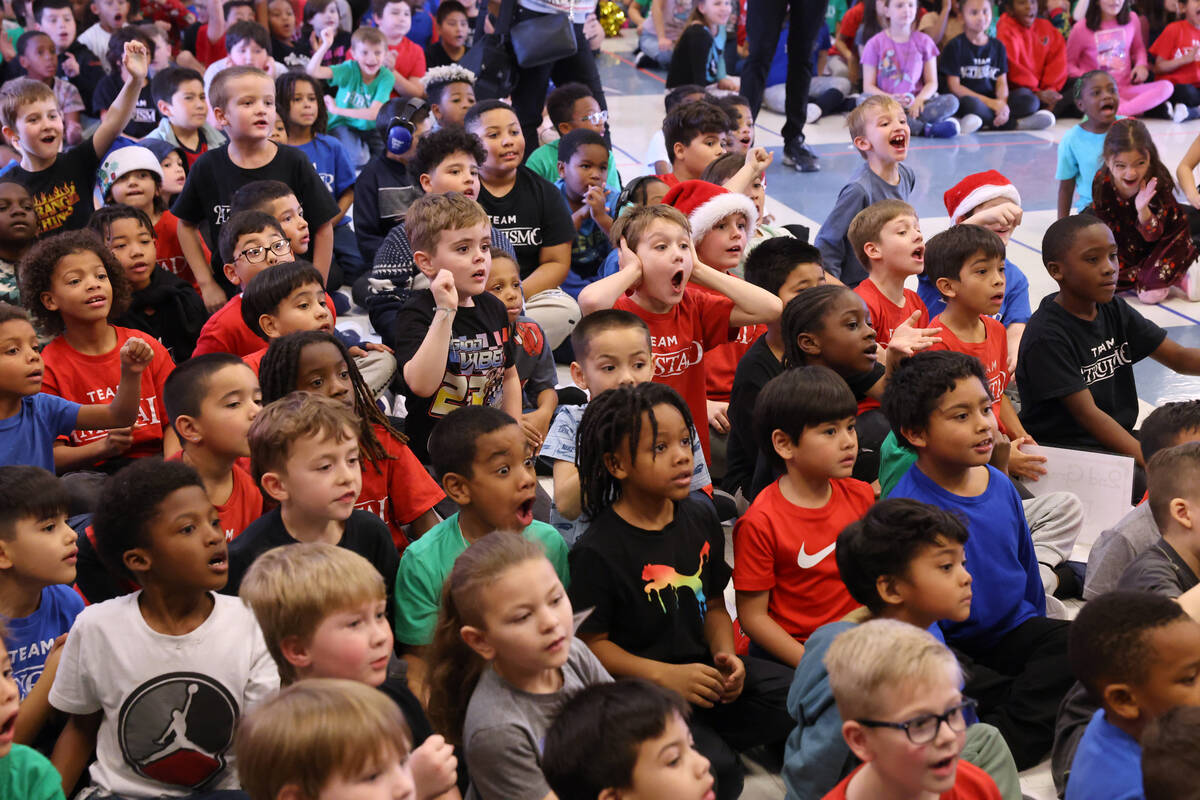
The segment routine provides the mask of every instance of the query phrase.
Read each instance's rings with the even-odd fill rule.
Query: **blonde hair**
[[[208,91],[208,99],[211,107],[225,110],[231,99],[229,92],[229,85],[233,80],[247,76],[260,77],[269,82],[274,92],[274,83],[266,72],[250,65],[229,66],[216,74],[212,81]]]
[[[464,229],[480,223],[490,221],[486,211],[475,201],[456,191],[443,194],[426,194],[414,201],[407,210],[404,225],[405,231],[412,251],[434,253],[440,233]]]
[[[286,637],[296,637],[307,642],[328,615],[386,598],[384,579],[372,564],[359,554],[331,544],[314,542],[277,547],[264,553],[253,562],[242,581],[239,592],[241,599],[254,613],[284,685],[294,683],[298,677],[295,667],[282,655],[281,644]]]
[[[939,679],[953,681],[956,687],[962,686],[962,671],[954,654],[926,630],[898,620],[878,619],[865,622],[837,635],[823,659],[841,719],[848,720],[880,714],[881,692],[899,686],[924,687]]]
[[[631,250],[636,250],[642,238],[653,223],[659,219],[676,224],[690,236],[692,231],[688,218],[675,207],[664,204],[635,206],[622,213],[613,225],[610,235],[613,246],[618,246],[623,237]]]
[[[0,122],[9,128],[16,129],[16,121],[20,115],[22,107],[35,102],[46,100],[53,100],[57,102],[51,88],[42,82],[28,78],[17,78],[5,83],[0,93]]]
[[[248,432],[252,474],[256,482],[260,482],[264,473],[278,471],[285,466],[293,444],[299,439],[311,437],[334,438],[338,443],[358,437],[359,421],[352,411],[340,403],[322,395],[307,392],[295,391],[269,404],[256,416]]]
[[[849,113],[847,117],[847,125],[849,129],[852,141],[866,135],[868,122],[867,115],[871,112],[877,115],[886,111],[897,111],[904,114],[903,108],[893,97],[886,95],[871,95]],[[866,159],[868,155],[864,151],[858,150],[861,157]]]
[[[371,687],[355,681],[336,679],[309,679],[290,686],[251,709],[238,726],[234,744],[239,782],[253,800],[274,800],[286,785],[296,785],[306,798],[316,798],[334,777],[353,777],[392,758],[404,758],[411,746],[411,734],[398,706]]]
[[[357,44],[386,46],[387,42],[386,38],[380,30],[374,27],[366,26],[358,27],[352,34],[351,39],[351,45]]]
[[[906,202],[895,199],[885,199],[871,205],[856,214],[848,228],[847,235],[854,253],[861,263],[864,269],[870,270],[870,261],[865,252],[865,245],[872,242],[878,243],[882,229],[891,221],[903,215],[917,216],[915,209]]]
[[[443,586],[439,615],[432,644],[430,687],[428,713],[433,726],[453,744],[460,745],[468,701],[484,668],[484,660],[462,640],[460,630],[465,626],[483,628],[483,590],[495,582],[508,569],[530,559],[546,559],[542,546],[518,533],[497,530],[472,544],[457,558]]]

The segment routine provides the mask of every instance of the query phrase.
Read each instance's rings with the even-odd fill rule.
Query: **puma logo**
[[[805,552],[805,545],[802,543],[797,556],[797,565],[803,569],[810,569],[817,565],[834,551],[836,543],[831,543],[824,548],[811,555]]]
[[[702,615],[706,612],[706,602],[701,575],[709,556],[710,546],[706,540],[700,551],[699,566],[694,574],[686,575],[680,574],[672,566],[657,564],[645,564],[642,573],[642,580],[646,582],[644,591],[648,599],[656,598],[663,612],[667,612],[663,598],[663,590],[670,588],[676,593],[676,600],[678,604],[678,592],[684,588],[690,589],[697,601]]]

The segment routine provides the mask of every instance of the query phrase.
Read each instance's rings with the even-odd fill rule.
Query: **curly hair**
[[[487,159],[487,153],[479,137],[459,126],[448,126],[421,137],[417,145],[414,157],[410,163],[408,170],[409,174],[417,178],[423,174],[432,174],[439,164],[452,155],[459,152],[465,153],[475,160],[477,166]]]
[[[111,286],[111,304],[108,317],[110,321],[119,316],[128,308],[131,292],[122,268],[95,231],[77,230],[60,233],[38,242],[21,260],[17,269],[22,301],[37,325],[46,335],[55,336],[65,331],[65,323],[60,312],[50,310],[43,305],[41,295],[52,290],[54,275],[60,261],[67,256],[77,253],[92,252],[99,258],[104,268]]]

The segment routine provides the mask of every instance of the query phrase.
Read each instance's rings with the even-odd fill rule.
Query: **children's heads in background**
[[[1148,462],[1157,452],[1181,444],[1200,440],[1200,400],[1191,400],[1166,403],[1156,408],[1143,420],[1139,432],[1139,437],[1144,459]]]
[[[278,265],[272,269],[262,271],[255,275],[244,288],[242,293],[241,316],[248,328],[263,339],[270,340],[291,333],[316,330],[332,332],[334,328],[332,314],[326,303],[326,294],[320,273],[308,261],[295,261]]]
[[[760,450],[774,467],[811,481],[850,477],[858,452],[856,427],[857,403],[848,385],[835,371],[823,366],[790,368],[770,380],[760,392],[755,404],[755,432]]]
[[[1023,26],[1027,28],[1032,28],[1038,16],[1038,0],[1010,0],[1005,5],[1004,9],[1006,13]]]
[[[487,159],[480,165],[482,174],[490,180],[506,179],[515,173],[524,157],[526,143],[517,117],[511,106],[499,100],[482,100],[469,109],[464,119],[466,129],[480,138],[487,152]]]
[[[26,31],[17,39],[16,46],[19,62],[28,78],[49,83],[53,81],[58,68],[57,55],[54,43],[50,36],[41,31]]]
[[[905,622],[879,618],[851,628],[836,636],[824,659],[830,685],[841,717],[843,738],[864,767],[851,779],[851,788],[858,784],[867,795],[876,795],[885,784],[898,797],[940,796],[955,786],[958,757],[963,748],[972,702],[961,696],[962,672],[953,653],[930,633]]]
[[[557,575],[541,546],[516,532],[501,529],[481,537],[459,555],[445,583],[437,627],[434,634],[429,715],[437,730],[453,732],[449,738],[457,744],[463,728],[469,698],[483,670],[488,665],[512,684],[527,686],[532,674],[540,687],[546,672],[556,675],[568,658],[574,632],[571,604]]]
[[[1094,216],[1083,214],[1060,218],[1048,228],[1042,240],[1042,260],[1052,278],[1059,284],[1060,292],[1059,302],[1086,305],[1102,304],[1111,301],[1115,293],[1120,266],[1114,237],[1110,228]]]
[[[1090,123],[1089,131],[1104,132],[1115,122],[1120,99],[1117,86],[1111,75],[1105,70],[1097,69],[1085,73],[1075,85],[1075,104],[1086,116],[1085,122]]]
[[[37,235],[38,221],[32,197],[24,185],[11,178],[0,178],[0,255],[15,261],[18,256],[31,245]]]
[[[1016,187],[1003,175],[994,169],[966,176],[943,194],[946,209],[954,224],[960,224],[966,221],[981,225],[999,236],[1006,246],[1020,221],[1021,199]]]
[[[4,345],[0,353],[0,399],[4,404],[5,419],[20,411],[20,399],[41,392],[43,377],[43,361],[41,355],[41,344],[25,309],[0,301],[0,344]]]
[[[675,693],[641,679],[627,679],[585,687],[569,699],[546,734],[541,764],[547,782],[559,800],[652,800],[668,797],[678,800],[703,800],[711,795],[714,783],[708,760],[695,749],[687,722],[691,708]]]
[[[513,325],[522,312],[524,299],[518,265],[510,256],[502,251],[492,252],[492,261],[487,284],[487,291],[495,296],[505,304],[509,325]]]
[[[260,211],[244,211],[232,215],[222,227],[220,239],[220,250],[226,277],[233,285],[244,286],[259,272],[280,262],[295,261],[290,242],[276,218],[270,214]]]
[[[18,78],[5,83],[0,91],[0,121],[4,137],[20,155],[23,161],[29,159],[38,164],[53,162],[62,144],[64,132],[64,122],[52,89],[42,82],[27,78]]]
[[[160,115],[168,119],[175,128],[190,132],[196,131],[204,125],[209,110],[205,95],[203,76],[195,70],[182,67],[170,67],[156,73],[151,81],[151,94]]]
[[[70,0],[42,0],[34,4],[34,17],[40,30],[50,36],[58,52],[64,52],[75,40],[78,28],[72,9]]]
[[[677,209],[688,217],[697,255],[702,263],[721,271],[726,272],[738,266],[757,222],[757,210],[752,200],[745,195],[731,192],[720,186],[700,180],[682,181],[664,196],[664,203]]]
[[[618,217],[630,207],[634,207],[661,204],[670,187],[655,175],[644,175],[636,177],[627,183],[618,196],[615,207],[614,217]]]
[[[157,155],[145,147],[134,145],[113,150],[105,159],[98,172],[98,189],[105,204],[122,204],[137,208],[148,215],[162,212],[166,208],[161,193],[164,176]]]
[[[1142,757],[1142,778],[1145,800],[1175,800],[1186,797],[1200,784],[1200,757],[1195,746],[1200,739],[1200,708],[1184,706],[1171,709],[1155,719],[1147,726],[1140,741]],[[1188,3],[1189,11],[1194,6],[1200,6],[1197,0]]]
[[[271,61],[271,49],[270,36],[266,28],[257,22],[236,22],[227,29],[225,36],[225,44],[228,55],[228,63],[233,66],[250,66],[262,70],[267,70]]]
[[[709,163],[725,153],[724,140],[729,127],[729,118],[725,111],[713,103],[703,100],[680,105],[669,112],[663,122],[664,141],[670,161],[677,172],[681,172],[689,178],[699,177]]]
[[[731,125],[725,148],[731,153],[739,154],[744,157],[746,152],[754,146],[754,121],[750,106],[749,100],[741,95],[732,94],[719,97],[715,102],[720,107],[729,115]]]
[[[588,196],[597,193],[602,200],[605,196],[610,156],[609,147],[602,135],[590,129],[577,128],[564,136],[559,142],[558,155],[558,172],[564,184],[569,198],[575,202],[585,202]]]
[[[261,180],[248,183],[237,189],[232,198],[230,209],[231,215],[244,211],[258,211],[267,213],[274,217],[289,240],[293,254],[304,255],[308,253],[311,236],[308,224],[304,217],[304,211],[293,189],[283,182],[275,180]]]
[[[38,242],[23,258],[18,271],[22,301],[43,332],[51,336],[58,335],[73,324],[91,324],[121,315],[129,305],[130,288],[121,265],[96,233],[86,230],[61,233]]]
[[[1005,290],[1005,244],[998,235],[978,225],[963,224],[953,226],[931,238],[925,248],[924,270],[929,279],[946,300],[970,312],[973,316],[998,314],[1003,303]]]
[[[472,72],[456,64],[430,68],[421,80],[426,92],[427,100],[430,104],[432,115],[439,127],[463,124],[466,113],[475,103],[475,77]]]
[[[100,236],[120,264],[131,289],[136,292],[148,288],[156,266],[156,236],[153,224],[144,210],[130,206],[118,204],[107,206],[97,210],[89,221],[88,227]]]
[[[654,369],[649,329],[641,318],[628,311],[616,309],[603,309],[584,316],[572,331],[571,340],[575,358],[570,367],[572,378],[576,385],[594,397],[610,389],[650,382],[653,378]]]
[[[1200,671],[1200,624],[1191,618],[1174,599],[1147,592],[1113,591],[1088,600],[1069,629],[1068,652],[1072,670],[1094,702],[1103,708],[1110,723],[1137,739],[1149,721],[1177,706],[1200,706],[1200,682],[1179,678]]]
[[[39,593],[45,586],[74,583],[76,574],[77,534],[66,522],[71,499],[65,488],[56,476],[38,466],[0,466],[0,585],[12,580],[11,586],[29,587],[21,594]]]
[[[163,401],[166,412],[185,452],[199,448],[223,459],[249,457],[248,433],[251,424],[261,409],[262,399],[258,381],[251,368],[236,356],[226,353],[211,353],[193,357],[180,363],[166,379],[163,391]]]
[[[450,192],[457,192],[473,200],[477,198],[479,186],[479,167],[487,158],[487,153],[478,137],[457,126],[448,126],[421,137],[415,148],[415,154],[410,163],[410,175],[416,176],[423,191],[430,194],[444,194]]]
[[[377,0],[373,4],[378,27],[390,44],[396,44],[410,32],[412,23],[412,8],[406,0]]]
[[[881,403],[884,412],[900,442],[933,460],[957,468],[986,465],[990,460],[997,428],[992,406],[993,402],[981,364],[975,357],[953,351],[920,352],[901,362],[889,379]]]
[[[140,43],[146,48],[146,52],[150,54],[154,53],[155,44],[152,39],[137,27],[130,25],[118,29],[109,39],[105,56],[110,72],[121,75],[123,80],[128,80],[128,73],[123,66],[123,62],[126,44],[134,42]]]
[[[473,298],[485,290],[491,262],[491,230],[488,214],[473,200],[457,193],[443,194],[427,194],[414,201],[407,211],[404,225],[413,253],[414,261],[423,274],[433,282],[443,269],[451,274],[459,305],[473,305]]]
[[[209,97],[214,117],[221,128],[225,130],[232,140],[246,142],[266,140],[272,133],[275,114],[275,89],[273,81],[262,69],[254,66],[227,67],[213,78],[209,91]]]
[[[669,205],[654,205],[633,208],[621,216],[613,225],[610,238],[620,246],[622,241],[636,255],[642,269],[642,280],[634,289],[634,298],[647,305],[647,309],[661,314],[680,302],[694,267],[692,258],[690,226],[687,219],[680,211]]]
[[[226,585],[228,566],[226,538],[217,513],[206,493],[202,481],[193,468],[179,461],[164,461],[156,456],[136,459],[106,480],[103,489],[104,502],[97,505],[93,520],[94,544],[101,561],[112,574],[129,579],[148,590],[169,587],[174,592],[201,593],[220,590]]]
[[[253,561],[238,590],[242,601],[251,608],[262,629],[266,644],[278,668],[283,686],[311,678],[341,678],[378,688],[385,680],[394,638],[386,617],[386,597],[383,579],[373,565],[358,553],[328,543],[301,543],[273,549]]]
[[[305,0],[302,15],[305,35],[318,34],[329,28],[338,29],[340,25],[340,11],[336,0]]]
[[[290,135],[298,134],[312,136],[325,132],[328,121],[328,112],[323,101],[324,89],[321,81],[303,72],[288,70],[276,79],[276,105],[278,118],[282,120]]]
[[[291,44],[294,40],[297,29],[297,22],[294,5],[288,0],[270,0],[267,7],[268,17],[268,28],[272,38],[278,41]]]
[[[869,322],[867,309],[861,297],[845,286],[833,284],[821,284],[800,291],[785,304],[780,323],[784,350],[783,364],[790,367],[812,364],[820,364],[831,368],[844,378],[865,373],[874,368],[877,362],[876,334]]]
[[[959,4],[959,14],[966,32],[975,36],[982,34],[986,35],[992,23],[993,17],[993,10],[991,0],[962,0]]]
[[[1102,22],[1116,19],[1117,25],[1125,25],[1129,23],[1131,9],[1129,0],[1098,0],[1098,2],[1090,3],[1086,10],[1084,21],[1089,29],[1095,31],[1099,29]]]
[[[1200,470],[1200,442],[1191,441],[1161,450],[1154,454],[1147,465],[1147,472],[1150,508],[1159,531],[1162,535],[1187,536],[1189,541],[1200,541]],[[1194,546],[1185,549],[1192,551],[1200,549]]]
[[[887,95],[871,95],[847,115],[847,123],[853,144],[863,158],[881,164],[893,164],[905,160],[910,138],[909,125],[905,111],[895,99]]]
[[[589,518],[594,518],[629,494],[639,500],[661,501],[682,499],[688,495],[693,470],[692,417],[686,404],[674,389],[658,383],[643,383],[632,386],[622,386],[592,398],[586,407],[579,426],[577,463],[579,468],[582,512]]]
[[[187,176],[187,159],[183,149],[161,139],[147,138],[142,141],[140,145],[154,153],[162,173],[162,184],[160,190],[160,194],[167,206],[181,192]]]
[[[1152,197],[1156,192],[1170,192],[1174,190],[1175,184],[1169,169],[1162,163],[1156,146],[1146,125],[1138,119],[1126,118],[1114,122],[1105,135],[1102,151],[1104,165],[1112,175],[1113,183],[1119,196],[1127,200],[1136,196],[1146,188]]]
[[[239,783],[252,800],[276,800],[286,797],[308,800],[346,797],[367,780],[380,791],[380,796],[396,800],[415,800],[416,793],[408,759],[412,736],[398,705],[381,699],[376,689],[348,680],[316,679],[293,684],[255,706],[238,725],[235,747]]]
[[[376,118],[375,127],[382,140],[386,141],[390,138],[389,133],[393,121],[407,113],[412,127],[410,144],[403,152],[397,153],[385,148],[384,155],[387,159],[409,164],[413,159],[420,141],[434,128],[433,119],[427,104],[421,104],[409,110],[410,103],[420,102],[401,97],[395,97],[383,104]]]
[[[835,554],[841,578],[854,600],[865,606],[873,616],[899,618],[920,627],[926,627],[942,620],[965,621],[970,614],[972,578],[965,565],[964,547],[968,537],[968,530],[956,515],[938,507],[906,498],[893,498],[876,502],[862,519],[851,524],[839,535]]]
[[[104,31],[112,33],[122,28],[128,20],[130,7],[129,0],[92,0],[89,7]]]
[[[439,39],[448,53],[456,53],[465,48],[471,32],[470,23],[465,6],[455,0],[446,0],[438,5],[436,15],[436,22],[439,34]]]
[[[225,18],[227,28],[239,22],[246,21],[250,22],[255,21],[255,8],[253,0],[226,0],[222,4],[222,8]]]
[[[763,240],[746,258],[744,266],[744,276],[747,281],[779,297],[785,307],[800,292],[825,283],[825,278],[820,251],[810,244],[789,236],[779,236]]]
[[[460,508],[460,514],[468,514],[484,523],[488,530],[523,530],[532,522],[536,480],[529,445],[518,423],[501,410],[488,406],[467,406],[451,413],[436,424],[429,438],[431,465],[446,493]]]
[[[583,83],[565,83],[556,88],[547,96],[546,105],[547,113],[559,136],[565,136],[576,129],[587,129],[603,135],[607,128],[608,112],[602,109],[589,87]]]
[[[889,273],[898,273],[906,276],[919,274],[923,271],[925,249],[917,215],[913,207],[901,200],[887,199],[873,204],[859,212],[851,221],[847,235],[855,254],[868,272],[879,270]]]
[[[385,57],[388,50],[388,44],[384,35],[379,29],[370,27],[360,27],[353,32],[351,39],[351,54],[353,58],[359,65],[364,83],[370,83],[385,65]]]
[[[746,162],[745,153],[729,152],[712,161],[705,169],[700,178],[703,181],[722,186],[744,167]],[[766,196],[764,175],[758,173],[749,188],[742,192],[754,203],[758,216],[759,222],[763,221]]]

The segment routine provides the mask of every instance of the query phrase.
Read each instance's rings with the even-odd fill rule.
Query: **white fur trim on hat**
[[[735,213],[743,213],[746,217],[750,236],[757,223],[757,210],[753,201],[748,197],[740,193],[726,191],[716,195],[692,211],[689,217],[693,240],[698,242],[724,218]]]
[[[1021,205],[1021,199],[1018,191],[1012,183],[1002,184],[993,184],[989,183],[978,186],[964,197],[960,201],[951,214],[951,220],[956,221],[965,216],[979,206],[994,199],[1002,198],[1007,199],[1019,206]]]

